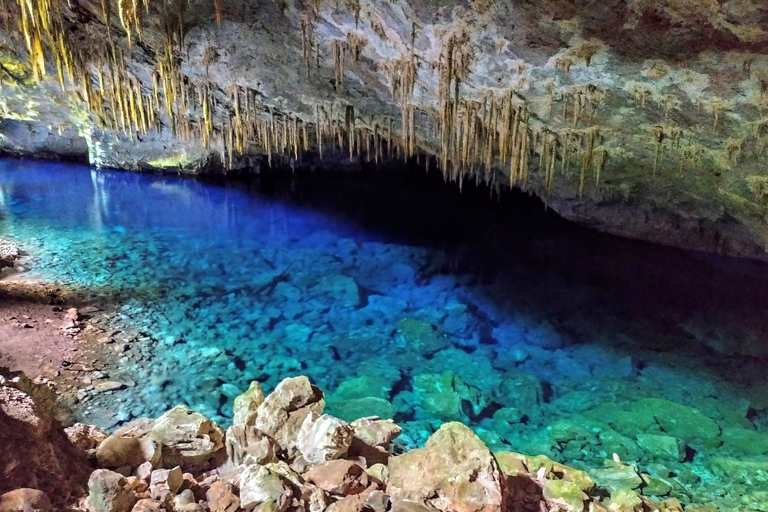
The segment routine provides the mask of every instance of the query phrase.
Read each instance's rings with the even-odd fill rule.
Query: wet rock
[[[637,443],[644,452],[649,456],[656,459],[671,460],[680,462],[684,460],[686,455],[685,443],[680,439],[669,436],[653,434],[638,434],[636,437]]]
[[[324,415],[317,418],[312,415],[307,416],[297,437],[298,448],[305,460],[311,464],[320,464],[327,461],[339,458],[346,454],[352,442],[354,430],[348,423],[328,415]]]
[[[278,475],[269,471],[266,467],[253,465],[246,467],[241,476],[239,484],[241,508],[248,509],[264,503],[270,503],[274,505],[274,510],[281,512],[287,509],[290,503],[290,499],[293,493],[289,485]]]
[[[51,501],[45,493],[36,489],[22,488],[0,495],[0,512],[50,512],[52,509]]]
[[[542,491],[544,499],[551,505],[553,505],[564,512],[581,512],[584,508],[584,502],[589,498],[575,483],[559,480],[548,480],[544,483]]]
[[[360,301],[359,290],[357,285],[353,279],[349,277],[341,275],[329,275],[321,278],[312,290],[318,299],[331,302],[333,304],[339,304],[349,308],[357,305]]]
[[[235,489],[233,485],[229,483],[221,481],[217,481],[212,484],[206,493],[206,499],[211,512],[236,512],[240,507],[240,499],[235,493]]]
[[[225,455],[224,444],[224,433],[216,424],[202,415],[183,406],[177,406],[167,412],[157,419],[148,437],[153,440],[163,444],[163,466],[172,466],[179,465],[183,470],[192,472],[203,471],[215,465],[217,461]]]
[[[358,494],[362,492],[368,487],[369,481],[368,476],[361,466],[351,461],[343,460],[333,460],[320,465],[309,471],[305,476],[306,481],[311,483],[331,494],[344,496],[349,495]]]
[[[137,501],[133,491],[130,486],[125,477],[117,473],[103,469],[93,471],[88,481],[89,499],[92,512],[129,512]]]
[[[414,450],[390,459],[389,469],[390,473],[388,491],[394,501],[405,500],[431,506],[443,511],[468,512],[497,512],[504,510],[506,497],[502,482],[502,475],[494,458],[482,441],[467,427],[459,423],[447,423],[428,439],[425,448]]]
[[[668,495],[672,489],[672,485],[665,479],[656,477],[646,474],[640,474],[643,481],[642,490],[642,494],[646,496],[653,496],[655,497]]]

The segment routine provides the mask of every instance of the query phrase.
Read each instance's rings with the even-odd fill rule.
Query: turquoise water
[[[493,449],[542,454],[579,467],[598,467],[615,453],[668,483],[646,491],[687,501],[691,493],[724,507],[767,510],[768,482],[768,384],[766,380],[768,277],[765,265],[670,250],[588,232],[558,220],[533,201],[513,193],[489,200],[487,191],[470,189],[463,196],[430,178],[314,176],[262,180],[262,185],[213,183],[60,164],[0,161],[0,237],[19,241],[31,255],[30,278],[83,287],[120,306],[115,320],[138,326],[143,334],[126,348],[114,378],[132,382],[133,387],[107,396],[83,393],[79,417],[109,427],[143,416],[155,416],[182,402],[227,426],[233,399],[255,378],[269,389],[285,377],[306,373],[326,392],[330,412],[351,420],[369,414],[392,416],[404,427],[402,447],[418,446],[443,421],[458,420],[472,425]],[[676,456],[662,450],[647,435],[679,438],[685,446]],[[400,178],[417,193],[396,187]]]

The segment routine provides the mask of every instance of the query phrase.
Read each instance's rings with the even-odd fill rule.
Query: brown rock
[[[481,440],[467,427],[459,423],[447,423],[428,439],[425,448],[417,449],[390,459],[389,469],[390,473],[388,491],[394,501],[404,500],[428,505],[445,512],[502,512],[506,505],[506,490],[503,485],[503,476],[492,454]]]
[[[133,491],[130,486],[125,477],[112,471],[104,469],[93,471],[88,483],[90,507],[91,512],[129,512],[133,507],[137,501]]]
[[[64,429],[65,433],[73,445],[77,448],[84,451],[97,448],[101,442],[108,438],[109,434],[95,426],[78,423]]]
[[[363,468],[354,462],[345,460],[336,460],[327,462],[316,467],[309,471],[305,476],[306,481],[314,484],[318,487],[332,494],[344,496],[358,494],[364,491],[369,486],[369,479]]]
[[[150,499],[139,499],[134,506],[130,512],[166,512],[165,505],[161,502]]]
[[[27,488],[22,488],[0,495],[0,512],[48,512],[52,510],[52,506],[51,502],[46,494],[39,490]]]
[[[206,498],[211,512],[236,512],[240,507],[240,501],[234,490],[234,485],[221,481],[217,481],[212,484],[206,494]]]

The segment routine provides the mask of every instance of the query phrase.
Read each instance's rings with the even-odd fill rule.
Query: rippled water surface
[[[493,449],[543,454],[579,467],[596,468],[615,453],[656,478],[643,484],[645,494],[695,499],[748,510],[768,510],[768,384],[766,380],[768,276],[764,265],[665,249],[588,232],[557,220],[529,198],[507,192],[499,201],[470,186],[463,195],[433,179],[397,176],[280,178],[267,186],[213,183],[60,164],[1,161],[0,166],[0,237],[18,240],[35,262],[28,275],[47,281],[85,287],[120,305],[119,318],[141,325],[144,333],[123,356],[122,371],[136,386],[113,394],[114,417],[105,421],[107,428],[140,416],[156,416],[177,402],[186,404],[227,425],[233,399],[254,379],[271,388],[284,377],[305,373],[327,392],[328,411],[350,420],[372,414],[395,417],[404,427],[403,446],[418,446],[441,422],[455,420],[471,424]],[[84,393],[80,414],[88,419],[90,397]]]

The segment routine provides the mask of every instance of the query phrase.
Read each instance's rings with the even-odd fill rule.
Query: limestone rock
[[[307,416],[311,414],[321,414],[325,405],[322,393],[310,383],[306,377],[297,377],[283,380],[272,393],[267,396],[264,401],[257,409],[257,417],[254,425],[257,429],[273,438],[278,444],[282,450],[288,451],[291,456],[297,452],[296,441],[299,432]]]
[[[143,453],[141,440],[137,438],[110,436],[99,445],[96,451],[96,457],[100,467],[110,469],[115,469],[127,466],[133,468],[137,467],[146,461]]]
[[[493,456],[483,442],[467,427],[459,423],[449,423],[444,425],[428,439],[425,448],[414,450],[390,459],[390,474],[388,490],[393,500],[406,500],[430,506],[442,511],[461,512],[501,512],[506,506],[506,494],[502,481],[503,477]]]
[[[274,510],[282,512],[288,507],[292,494],[292,490],[288,484],[278,475],[269,471],[266,467],[253,465],[246,467],[241,476],[239,484],[240,492],[240,502],[241,508],[246,509],[265,503],[271,503],[275,506]]]
[[[298,447],[305,460],[311,464],[320,464],[327,461],[339,458],[346,454],[353,440],[354,430],[348,423],[328,415],[323,415],[316,419],[313,414],[306,417],[298,436]]]
[[[78,423],[64,429],[64,431],[70,441],[74,446],[83,451],[97,448],[101,442],[108,438],[109,434],[95,426]]]
[[[638,434],[636,437],[638,444],[646,454],[658,459],[666,459],[680,462],[684,460],[686,455],[685,443],[680,439],[670,436],[651,434]]]
[[[279,448],[273,439],[258,430],[254,427],[246,427],[245,429],[233,425],[229,427],[226,433],[226,441],[227,461],[231,467],[236,467],[244,463],[248,464],[252,463],[263,465],[277,460],[277,452]]]
[[[395,422],[389,419],[382,419],[378,417],[367,417],[356,420],[351,423],[355,437],[371,447],[388,447],[391,442],[402,432],[402,428],[398,426]]]
[[[637,489],[642,483],[642,479],[634,467],[627,465],[610,463],[609,466],[603,469],[597,469],[589,471],[589,475],[595,482],[600,487],[611,491],[621,489]]]
[[[109,470],[101,469],[93,472],[88,482],[89,499],[92,512],[129,512],[133,507],[137,501],[133,491],[125,478],[121,475]]]
[[[258,407],[264,402],[265,398],[263,391],[259,383],[255,381],[250,383],[250,386],[248,390],[234,399],[233,409],[234,415],[232,426],[243,428],[253,424],[256,418]]]
[[[179,465],[183,470],[193,472],[209,469],[220,458],[224,455],[224,433],[216,424],[199,413],[191,410],[184,406],[177,406],[167,412],[157,419],[148,437],[164,445],[163,458],[163,466]]]
[[[50,512],[52,509],[52,505],[47,495],[43,492],[36,489],[22,488],[0,495],[0,512]]]
[[[584,502],[588,497],[575,483],[559,480],[547,480],[543,486],[543,498],[565,512],[582,512],[584,508]]]
[[[212,484],[206,493],[206,499],[211,512],[236,512],[240,507],[240,499],[235,493],[235,489],[233,485],[229,483],[221,481],[217,481]]]
[[[324,490],[332,494],[344,496],[358,494],[362,492],[368,487],[369,481],[368,476],[361,466],[351,461],[343,460],[333,460],[322,464],[309,471],[305,476],[306,481],[311,483]]]
[[[178,466],[172,469],[162,469],[153,471],[150,480],[150,490],[153,498],[162,501],[169,495],[176,494],[183,484],[183,474],[181,468]]]

